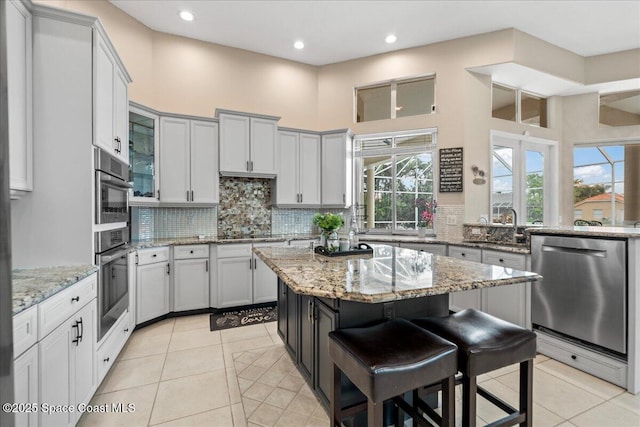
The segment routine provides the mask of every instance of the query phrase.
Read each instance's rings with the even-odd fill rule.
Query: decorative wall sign
[[[457,147],[455,148],[444,148],[439,150],[439,172],[440,176],[439,183],[439,192],[447,193],[454,192],[463,192],[463,147]]]

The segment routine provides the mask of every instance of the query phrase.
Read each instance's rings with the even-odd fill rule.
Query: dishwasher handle
[[[569,253],[597,257],[606,258],[607,254],[606,250],[593,249],[585,248],[579,248],[562,246],[546,245],[542,244],[542,251],[545,252]]]

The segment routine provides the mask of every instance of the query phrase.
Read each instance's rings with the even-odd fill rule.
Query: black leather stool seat
[[[414,319],[414,323],[456,344],[459,348],[458,357],[458,369],[468,376],[477,376],[513,364],[534,358],[536,354],[536,336],[534,332],[515,325],[474,309],[466,309],[445,317],[424,318]]]
[[[346,375],[369,400],[369,420],[376,405],[379,411],[384,401],[433,383],[450,380],[451,403],[453,403],[453,383],[457,368],[457,350],[456,345],[403,319],[395,319],[369,327],[341,329],[329,333],[329,355],[334,365],[334,381],[336,381],[336,368]],[[332,384],[333,393],[332,404],[332,414],[335,422],[331,425],[340,425],[340,412],[339,403],[340,395]]]

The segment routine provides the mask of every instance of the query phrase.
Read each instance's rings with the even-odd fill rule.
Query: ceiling
[[[498,1],[365,1],[348,1],[326,0],[306,1],[236,0],[232,1],[218,0],[177,1],[169,0],[109,0],[116,6],[153,30],[174,34],[256,52],[318,66],[507,28],[514,28],[583,56],[590,56],[619,51],[640,48],[640,0],[617,1],[613,0],[527,1],[506,0]],[[180,10],[190,10],[195,16],[194,22],[186,22],[177,17]],[[394,33],[398,39],[394,44],[385,44],[384,37]],[[293,49],[293,42],[302,39],[306,47],[301,50]]]

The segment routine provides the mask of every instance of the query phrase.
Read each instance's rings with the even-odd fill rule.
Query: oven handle
[[[127,249],[121,250],[113,254],[105,255],[99,255],[97,256],[98,260],[98,265],[101,266],[105,265],[110,262],[118,258],[125,257],[129,253],[130,249],[128,247]]]
[[[133,188],[133,185],[121,179],[108,174],[102,171],[97,170],[99,182],[104,183],[108,183],[114,186],[122,188]]]

